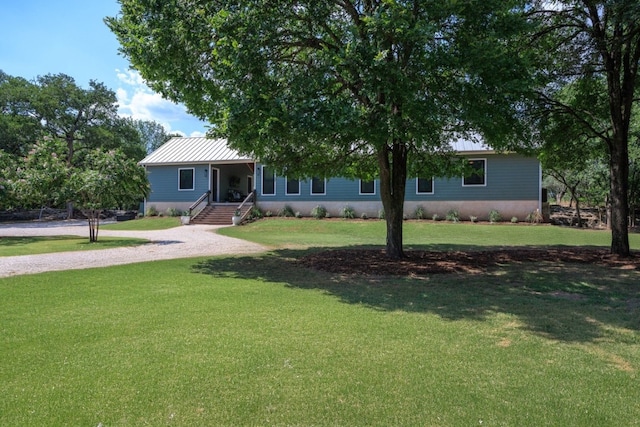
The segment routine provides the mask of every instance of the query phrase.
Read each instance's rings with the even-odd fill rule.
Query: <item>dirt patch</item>
[[[559,248],[529,249],[515,248],[480,251],[407,251],[405,259],[399,260],[387,259],[384,250],[329,250],[316,253],[301,258],[300,262],[308,268],[340,274],[373,275],[425,276],[431,274],[460,273],[481,273],[504,264],[548,262],[591,264],[630,270],[640,270],[640,257],[622,258],[610,254],[607,249],[585,248]]]

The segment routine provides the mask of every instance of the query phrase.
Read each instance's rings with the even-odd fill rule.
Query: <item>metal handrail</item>
[[[211,192],[210,190],[209,190],[199,197],[189,208],[189,217],[193,216],[192,215],[193,210],[197,208],[206,198],[207,200]]]
[[[237,208],[237,210],[239,210],[242,212],[242,209],[245,204],[250,202],[254,197],[255,190],[249,194]],[[244,218],[248,215],[249,211],[248,211],[243,214],[242,214],[241,219],[244,220]]]

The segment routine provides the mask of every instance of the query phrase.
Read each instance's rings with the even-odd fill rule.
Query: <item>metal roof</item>
[[[485,153],[494,152],[494,149],[485,144],[479,136],[473,136],[472,139],[466,139],[460,138],[455,140],[451,142],[451,145],[454,150],[459,153]]]
[[[151,165],[174,164],[199,163],[245,162],[254,162],[252,158],[240,155],[234,150],[228,147],[227,139],[212,139],[200,137],[174,137],[139,162],[142,166]]]
[[[211,163],[254,162],[252,158],[240,155],[234,150],[228,147],[227,139],[212,139],[200,137],[174,137],[139,162],[142,166],[153,165]],[[477,140],[459,139],[452,142],[452,147],[456,152],[463,153],[485,153],[495,151],[483,143]]]

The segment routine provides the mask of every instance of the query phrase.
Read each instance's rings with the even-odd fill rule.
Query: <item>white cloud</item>
[[[150,120],[161,124],[167,132],[185,135],[189,132],[191,136],[204,136],[204,131],[198,130],[203,128],[204,124],[188,113],[185,107],[164,99],[161,95],[154,92],[146,85],[141,75],[136,70],[121,71],[116,69],[116,74],[121,86],[116,89],[116,94],[119,106],[119,114],[125,117],[129,117],[139,120]]]

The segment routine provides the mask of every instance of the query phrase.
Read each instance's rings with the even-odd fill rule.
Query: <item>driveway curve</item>
[[[239,239],[218,235],[215,230],[222,226],[200,225],[187,225],[164,230],[145,231],[99,230],[99,236],[130,237],[148,239],[150,243],[137,246],[75,252],[62,252],[47,254],[0,257],[0,277],[5,277],[26,274],[74,269],[81,269],[159,260],[204,256],[211,256],[233,254],[251,254],[266,251],[266,247]],[[54,222],[41,222],[0,224],[0,238],[6,236],[42,236],[71,235],[84,237],[88,239],[89,229],[86,221],[56,221]]]

